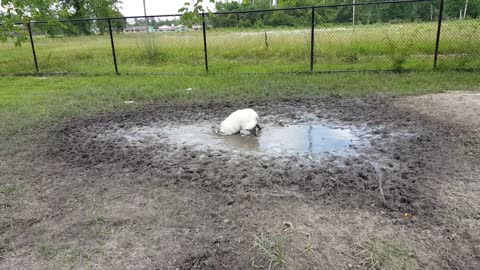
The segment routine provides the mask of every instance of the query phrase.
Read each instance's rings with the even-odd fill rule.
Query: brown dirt
[[[278,244],[287,269],[359,269],[370,268],[409,269],[480,269],[480,252],[479,151],[474,147],[478,136],[478,108],[467,93],[440,94],[442,95],[403,98],[383,97],[348,98],[334,97],[182,105],[165,103],[147,106],[143,109],[68,121],[48,131],[48,137],[43,143],[21,147],[15,157],[2,158],[2,214],[0,246],[0,269],[90,268],[113,269],[239,269],[274,266],[280,255],[270,257],[253,244],[260,239],[268,239]],[[260,158],[245,154],[234,156],[225,151],[195,151],[188,147],[165,144],[128,145],[122,138],[106,139],[102,133],[153,123],[190,124],[205,120],[216,121],[238,107],[253,107],[265,121],[295,123],[314,121],[345,123],[359,127],[365,125],[372,131],[371,147],[360,149],[357,157],[330,156],[317,162],[304,162],[294,157],[281,162],[273,158]]]
[[[455,125],[460,125],[470,130],[478,130],[480,127],[480,93],[472,92],[449,92],[437,94],[430,94],[417,97],[413,97],[405,98],[401,103],[403,107],[406,107],[425,116],[449,123]]]

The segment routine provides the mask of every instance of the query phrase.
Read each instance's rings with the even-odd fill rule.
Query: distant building
[[[147,26],[127,26],[124,31],[127,32],[147,32]],[[148,26],[148,31],[150,32],[154,32],[154,27],[152,26]]]
[[[164,25],[157,28],[158,33],[159,32],[166,32],[175,31],[175,27],[173,26]]]
[[[180,24],[180,25],[175,26],[175,32],[185,32],[189,29],[184,25]]]

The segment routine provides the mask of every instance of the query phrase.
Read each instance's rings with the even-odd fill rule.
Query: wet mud
[[[215,103],[184,105],[166,104],[153,104],[143,109],[67,122],[54,136],[57,143],[52,144],[50,154],[63,160],[72,166],[88,168],[100,168],[114,173],[121,172],[138,173],[136,181],[154,181],[157,186],[194,187],[224,194],[241,195],[239,200],[248,200],[249,194],[284,192],[290,192],[323,204],[384,211],[397,215],[405,213],[428,215],[441,204],[435,198],[435,191],[430,188],[438,175],[449,169],[450,159],[443,154],[457,147],[451,139],[457,130],[392,106],[395,98],[339,98],[332,97],[279,101],[256,101],[232,103]],[[211,126],[219,122],[233,110],[247,107],[253,108],[259,113],[265,129],[259,138],[241,137],[221,138],[211,134]],[[330,144],[322,144],[326,137]]]

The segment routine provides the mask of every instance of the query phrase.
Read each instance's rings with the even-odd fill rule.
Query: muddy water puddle
[[[247,152],[268,155],[281,155],[314,154],[332,153],[342,155],[355,154],[357,148],[368,146],[368,141],[365,130],[361,130],[346,126],[330,126],[318,124],[312,125],[290,125],[286,126],[272,125],[265,125],[258,136],[237,134],[230,136],[222,136],[215,133],[211,125],[207,123],[199,125],[159,126],[149,126],[137,127],[125,130],[120,135],[126,139],[131,145],[167,143],[181,147],[185,146],[199,151],[218,150]]]

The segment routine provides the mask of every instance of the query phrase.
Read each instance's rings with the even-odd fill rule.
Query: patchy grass
[[[4,233],[6,232],[15,230],[19,224],[18,220],[16,216],[20,210],[21,212],[25,206],[25,202],[24,199],[30,194],[31,190],[29,186],[25,184],[18,180],[18,183],[14,182],[6,183],[5,178],[1,178],[3,183],[0,183],[0,233]],[[7,251],[7,246],[2,246],[2,239],[0,239],[0,258],[2,253]],[[33,218],[29,220],[24,220],[25,223],[35,222]],[[1,173],[5,173],[5,171],[0,169]]]
[[[38,242],[33,245],[32,252],[38,257],[39,257],[48,262],[52,270],[53,269],[73,269],[79,266],[85,266],[90,260],[88,252],[83,251],[72,248],[66,245],[61,245],[55,244],[48,242]]]
[[[400,242],[380,239],[371,239],[363,244],[359,244],[358,247],[360,250],[356,256],[360,261],[360,266],[370,270],[390,269],[393,270],[406,270],[421,269],[417,262],[415,250],[409,247],[408,244]]]
[[[5,212],[6,210],[15,206],[15,203],[18,198],[23,196],[27,191],[28,193],[28,189],[26,186],[19,184],[7,184],[5,183],[0,185],[0,210],[4,210],[1,212]]]
[[[55,257],[59,252],[58,247],[57,249],[54,245],[47,243],[35,243],[33,249],[33,250],[37,256],[43,257],[45,259],[49,260]]]
[[[254,247],[257,259],[252,262],[252,266],[255,268],[278,269],[283,267],[287,262],[288,258],[286,252],[285,245],[283,242],[283,240],[278,237],[270,236],[263,234],[258,235],[260,236],[255,236],[254,241]],[[260,263],[266,265],[257,265]]]
[[[463,140],[463,144],[465,149],[466,154],[474,155],[475,154],[480,154],[480,137],[474,137]]]
[[[114,219],[104,216],[98,215],[94,213],[90,213],[92,214],[87,214],[86,220],[83,225],[90,226],[93,228],[93,233],[101,239],[107,239],[111,236],[119,233],[119,232],[123,227],[127,223],[121,220]]]
[[[0,196],[4,198],[13,197],[17,195],[21,192],[22,188],[22,187],[16,185],[6,184],[1,186],[0,187]]]

